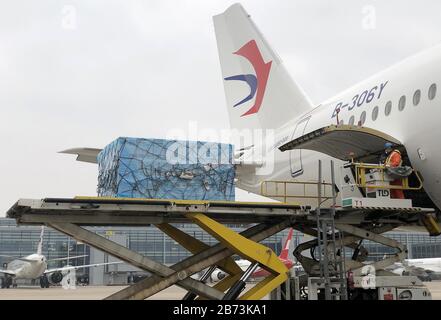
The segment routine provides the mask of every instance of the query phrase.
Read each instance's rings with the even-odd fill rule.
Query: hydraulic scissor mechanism
[[[145,279],[110,296],[105,299],[145,299],[174,284],[179,285],[190,292],[184,298],[189,300],[197,298],[223,300],[221,299],[260,299],[268,294],[286,280],[288,270],[273,251],[258,242],[284,229],[290,225],[289,219],[271,225],[261,224],[252,227],[239,234],[202,214],[188,214],[188,217],[221,242],[211,247],[169,224],[159,224],[157,227],[194,254],[192,256],[170,267],[163,265],[113,242],[85,229],[69,223],[50,223],[51,227],[104,251],[116,257],[142,269],[154,274],[150,277]],[[244,273],[230,256],[233,254],[237,254],[251,261],[253,268],[259,266],[269,271],[270,275],[239,297],[250,274],[249,270]],[[208,286],[205,281],[217,267],[230,275],[212,287]],[[189,277],[192,275],[208,267],[209,268],[200,281]]]
[[[288,279],[288,270],[278,257],[274,251],[258,242],[290,227],[299,218],[309,215],[309,208],[295,204],[234,202],[185,200],[90,198],[63,199],[21,200],[9,211],[9,216],[18,219],[20,223],[45,224],[57,230],[151,274],[150,276],[113,294],[105,299],[145,299],[175,284],[188,292],[183,298],[187,300],[202,299],[220,300],[229,299],[261,299],[283,283]],[[85,228],[92,225],[111,226],[144,226],[148,224],[154,225],[160,230],[189,251],[192,255],[173,265],[165,265]],[[213,245],[206,244],[177,228],[173,223],[187,223],[196,224],[220,242]],[[247,288],[247,281],[257,268],[262,268],[269,274],[254,285]],[[215,270],[220,270],[227,275],[211,287],[206,281]],[[244,272],[233,259],[233,254],[250,261],[250,267]],[[225,225],[233,223],[251,226],[239,234]],[[196,275],[206,270],[201,278]]]
[[[206,270],[199,280],[203,283],[206,283],[210,276],[216,268],[216,266],[211,266]],[[197,296],[198,295],[190,291],[188,291],[186,295],[181,299],[184,300],[194,300]]]
[[[272,250],[241,235],[210,218],[205,215],[196,213],[189,213],[186,216],[228,248],[233,252],[253,262],[248,269],[244,273],[230,256],[218,262],[207,270],[200,279],[201,282],[205,282],[217,267],[230,275],[212,287],[223,292],[228,289],[222,300],[241,299],[259,299],[263,297],[286,280],[288,270],[280,261],[277,256]],[[159,224],[157,227],[193,254],[199,253],[210,248],[208,245],[192,237],[169,224]],[[242,291],[245,287],[247,281],[251,275],[259,265],[270,272],[269,276],[253,288],[240,297],[239,296]],[[184,299],[188,300],[197,298],[195,293],[189,293],[185,295]]]
[[[406,246],[399,242],[381,235],[383,233],[393,229],[397,226],[393,225],[370,226],[364,229],[347,224],[336,223],[335,228],[339,230],[341,242],[335,244],[338,246],[331,246],[332,242],[329,242],[328,253],[329,268],[332,272],[335,268],[335,264],[332,257],[341,255],[343,246],[354,250],[352,256],[343,257],[346,271],[350,271],[355,275],[361,274],[362,270],[366,265],[365,262],[368,256],[368,251],[362,246],[362,241],[369,240],[389,247],[395,249],[395,253],[386,258],[369,265],[376,270],[383,270],[389,266],[406,258],[407,254]],[[305,270],[310,275],[319,275],[320,269],[319,261],[315,257],[315,252],[318,246],[317,238],[301,244],[292,252],[297,260],[301,263]],[[310,235],[315,236],[318,232],[311,228],[298,228],[303,232]],[[308,249],[312,257],[305,256],[301,253]],[[337,252],[333,253],[333,249],[336,248]]]
[[[258,268],[259,264],[256,262],[249,266],[242,276],[228,291],[225,295],[223,299],[224,300],[235,300],[245,288],[246,286],[246,281],[250,278],[254,271]]]
[[[262,298],[288,279],[288,270],[275,253],[269,248],[261,244],[251,240],[239,234],[205,215],[196,213],[191,213],[186,216],[220,242],[227,247],[233,252],[253,262],[243,275],[241,270],[237,265],[229,269],[225,268],[226,271],[230,273],[230,277],[224,279],[215,287],[222,290],[226,287],[231,288],[223,299],[233,299],[238,298],[242,300],[250,299],[254,300]],[[270,275],[239,297],[240,293],[245,286],[245,282],[259,265],[269,271]],[[232,281],[237,274],[241,275],[240,279],[231,286],[229,286]],[[236,272],[238,267],[241,272]]]

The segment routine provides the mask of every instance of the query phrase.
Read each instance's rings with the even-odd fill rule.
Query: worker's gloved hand
[[[405,178],[411,175],[413,170],[412,169],[411,167],[407,166],[401,166],[399,167],[387,167],[386,169],[386,173],[390,176],[395,179],[400,179]]]

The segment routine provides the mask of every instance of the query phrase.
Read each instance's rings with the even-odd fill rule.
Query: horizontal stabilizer
[[[71,148],[73,149],[69,149],[62,151],[58,152],[60,153],[71,154],[77,155],[77,156],[76,160],[79,161],[93,163],[97,163],[97,157],[99,153],[103,149],[89,148]]]
[[[242,160],[234,160],[233,163],[234,164],[238,166],[244,167],[257,168],[262,167],[264,164],[264,162],[262,161]]]

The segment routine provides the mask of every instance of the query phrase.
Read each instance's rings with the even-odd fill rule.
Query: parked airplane
[[[413,267],[422,268],[429,271],[441,273],[441,258],[424,258],[422,259],[408,259],[404,260],[404,265]]]
[[[290,228],[285,242],[282,250],[279,256],[279,258],[282,262],[287,268],[289,270],[294,266],[294,262],[289,258],[289,250],[292,239],[293,234],[293,230],[294,229]],[[227,276],[223,271],[217,269],[212,273],[211,278],[212,282],[216,282],[221,280]],[[271,274],[268,271],[262,268],[258,268],[252,273],[251,278],[256,278],[265,277]],[[245,272],[252,263],[248,260],[244,259],[240,259],[235,261],[240,268]]]
[[[5,275],[2,279],[1,288],[9,288],[12,284],[15,288],[17,286],[15,281],[18,279],[27,279],[32,280],[39,279],[41,288],[49,288],[49,280],[54,284],[60,283],[65,275],[72,270],[77,270],[83,268],[87,268],[113,264],[118,264],[122,262],[101,263],[76,266],[68,266],[57,268],[47,269],[48,262],[53,261],[58,261],[74,259],[86,256],[85,255],[61,258],[50,259],[48,260],[42,253],[42,248],[44,231],[44,227],[42,227],[40,238],[37,248],[37,253],[32,254],[25,257],[15,258],[17,257],[1,256],[4,257],[13,258],[14,260],[8,263],[6,269],[0,269],[0,273]]]
[[[231,128],[241,130],[265,130],[272,130],[274,138],[272,143],[254,141],[248,146],[243,146],[238,154],[236,175],[238,188],[260,194],[262,181],[291,181],[295,178],[302,181],[318,181],[317,160],[333,160],[338,168],[351,158],[377,163],[377,158],[382,153],[386,140],[402,151],[402,158],[418,172],[423,181],[423,190],[407,192],[406,197],[413,199],[414,205],[441,208],[441,150],[438,146],[438,141],[441,137],[441,127],[439,123],[441,112],[439,106],[441,97],[436,90],[441,83],[441,46],[437,46],[407,59],[355,85],[318,105],[314,105],[297,83],[292,80],[279,57],[271,47],[241,5],[235,3],[223,13],[213,17]],[[68,150],[64,152],[78,155],[77,160],[97,163],[96,157],[100,149],[80,148]],[[355,181],[351,168],[336,170],[336,184],[341,185],[344,180]],[[247,161],[252,154],[275,155],[259,161]],[[323,169],[323,180],[330,183],[330,168],[326,165]],[[352,187],[350,197],[362,197],[361,189]],[[337,135],[324,134],[326,128],[334,128],[338,123]],[[294,149],[289,148],[290,142],[313,141],[307,145],[301,143]],[[341,194],[337,202],[341,204]],[[416,226],[413,230],[422,230]]]
[[[426,281],[430,281],[434,275],[441,276],[441,258],[423,258],[421,259],[406,259],[401,263],[395,263],[393,266],[389,267],[389,270],[399,275],[409,274],[417,276]]]

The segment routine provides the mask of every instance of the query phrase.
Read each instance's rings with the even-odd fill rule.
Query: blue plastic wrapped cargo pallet
[[[233,148],[231,144],[155,139],[127,138],[121,137],[106,146],[98,155],[99,174],[98,181],[98,196],[118,197],[197,200],[219,200],[234,201],[235,197],[234,179],[235,175],[235,168],[232,163],[233,155]]]

